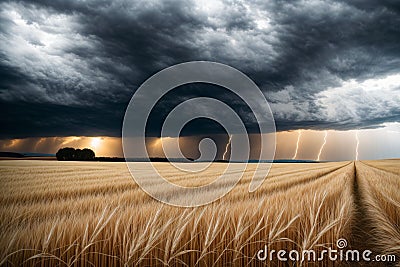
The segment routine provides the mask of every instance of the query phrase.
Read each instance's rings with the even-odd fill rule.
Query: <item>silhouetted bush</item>
[[[83,150],[82,149],[80,153],[81,157],[81,160],[93,160],[95,157],[95,153],[91,149],[85,148]]]
[[[81,150],[82,149],[76,149],[68,147],[67,148],[63,148],[59,149],[56,155],[57,160],[61,161],[65,161],[78,160],[87,161],[94,160],[95,158],[95,153],[90,149],[86,148]]]

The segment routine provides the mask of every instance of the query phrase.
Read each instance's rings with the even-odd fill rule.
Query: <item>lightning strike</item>
[[[231,143],[232,137],[232,135],[229,135],[229,139],[227,144],[226,145],[225,151],[223,155],[223,160],[227,160],[225,158],[228,151],[228,149]]]
[[[356,160],[358,160],[359,156],[359,143],[360,143],[358,134],[358,130],[357,130],[355,135],[357,143],[356,146]]]
[[[319,151],[319,153],[317,157],[317,161],[320,161],[320,157],[324,148],[325,144],[326,146],[328,132],[325,130],[324,133],[325,131],[324,137],[324,141]]]
[[[298,152],[300,139],[302,134],[302,130],[299,130],[298,133],[298,138],[297,140],[295,153],[292,159],[294,159],[292,160],[296,159]]]

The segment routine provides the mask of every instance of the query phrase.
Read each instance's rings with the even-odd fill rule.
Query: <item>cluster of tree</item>
[[[95,159],[96,161],[105,162],[125,162],[125,158],[113,157],[96,157]]]
[[[62,161],[71,161],[75,160],[80,161],[87,161],[94,160],[95,158],[95,154],[92,150],[87,148],[81,149],[76,149],[68,147],[67,148],[63,148],[59,149],[56,155],[57,160]]]

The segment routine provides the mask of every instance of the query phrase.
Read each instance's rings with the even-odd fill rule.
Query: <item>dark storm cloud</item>
[[[68,135],[106,135],[119,136],[125,108],[135,89],[146,79],[158,71],[173,64],[194,60],[211,60],[231,65],[249,75],[260,87],[270,102],[279,130],[302,128],[328,129],[347,129],[376,127],[385,122],[400,121],[399,77],[400,71],[400,5],[397,1],[201,1],[196,3],[192,1],[60,1],[41,0],[37,1],[9,1],[1,3],[0,30],[0,106],[2,130],[1,137]],[[245,117],[248,109],[227,95],[216,93],[216,97],[222,97]],[[169,107],[178,99],[207,94],[194,89],[186,94],[173,96],[162,105]],[[189,133],[196,134],[197,125]],[[165,116],[160,108],[159,119]],[[153,128],[155,134],[159,128],[156,124]]]
[[[121,131],[120,126],[122,123],[123,111],[119,110],[119,106],[108,105],[111,110],[103,110],[100,108],[89,108],[85,106],[64,106],[53,104],[43,103],[38,105],[27,102],[19,101],[14,103],[3,103],[1,108],[2,110],[2,123],[7,125],[0,133],[0,139],[5,139],[11,136],[14,138],[23,138],[35,136],[46,137],[57,136],[61,137],[66,136],[76,136],[78,134],[84,136],[121,136]]]

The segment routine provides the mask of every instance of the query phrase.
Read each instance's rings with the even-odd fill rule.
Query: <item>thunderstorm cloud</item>
[[[10,138],[81,135],[92,136],[119,136],[126,107],[135,90],[150,76],[170,65],[195,60],[209,60],[231,65],[248,75],[259,86],[270,103],[278,130],[307,129],[337,129],[342,130],[379,127],[383,123],[400,122],[400,4],[397,0],[301,1],[171,1],[37,0],[31,1],[1,1],[0,6],[0,84],[1,138]],[[154,126],[149,126],[149,133],[157,134],[157,124],[178,101],[199,95],[220,97],[226,100],[246,118],[248,110],[241,102],[223,92],[203,85],[176,92],[162,102],[153,116]],[[189,134],[195,134],[200,125],[194,124]],[[213,133],[212,124],[207,131]]]

